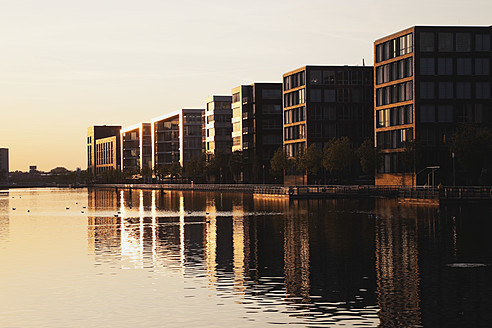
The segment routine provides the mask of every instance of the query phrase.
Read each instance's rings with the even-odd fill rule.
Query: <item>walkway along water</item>
[[[433,204],[437,205],[444,202],[461,202],[492,201],[492,186],[482,187],[417,187],[395,186],[351,185],[324,185],[302,186],[259,185],[239,184],[195,184],[97,184],[92,187],[99,188],[134,189],[173,190],[183,190],[225,192],[248,192],[258,196],[269,197],[285,197],[290,199],[317,198],[364,198],[368,197],[389,198],[397,198],[402,201]]]

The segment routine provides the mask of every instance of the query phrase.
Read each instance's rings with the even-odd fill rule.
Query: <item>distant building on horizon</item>
[[[152,152],[151,123],[138,123],[121,129],[120,134],[121,152],[120,150],[121,158],[121,167],[122,171],[128,171],[141,172],[142,169],[147,168],[152,170]]]
[[[0,148],[0,181],[7,181],[9,176],[9,149],[7,148]]]
[[[268,182],[274,182],[272,175],[270,173],[270,161],[275,151],[282,146],[282,83],[257,83],[259,82],[248,85],[242,85],[232,89],[232,152],[241,151],[246,164],[242,179],[244,181],[259,183]]]
[[[215,155],[218,150],[225,154],[230,154],[232,147],[232,138],[231,140],[232,126],[231,121],[232,113],[231,104],[232,100],[232,96],[223,96],[215,95],[206,99],[206,106],[204,115],[205,147],[205,153],[208,155]]]
[[[492,56],[491,47],[492,26],[473,27],[469,26],[414,26],[374,41],[375,99],[375,144],[382,155],[382,165],[377,169],[376,185],[412,185],[433,183],[427,179],[430,174],[435,174],[434,184],[452,185],[454,181],[452,154],[450,150],[451,137],[460,127],[465,125],[484,126],[492,123],[491,73],[490,68]],[[405,146],[414,141],[419,150],[411,149]],[[413,163],[408,163],[408,153],[413,152]]]
[[[188,109],[184,108],[171,113],[167,114],[151,119],[151,165],[154,170],[157,166],[164,165],[170,165],[174,162],[179,162],[182,167],[185,163],[190,160],[199,158],[202,153],[202,117],[205,109]]]
[[[358,147],[364,140],[373,136],[373,66],[305,66],[283,74],[283,145],[288,157],[294,157],[314,144],[318,150],[322,151],[324,144],[333,138],[349,137],[354,148]],[[316,182],[303,173],[292,170],[285,173],[284,184],[290,185]]]
[[[120,158],[121,158],[120,153],[119,142],[121,126],[117,125],[95,125],[87,128],[87,172],[94,176],[100,172],[108,169],[111,167],[116,170],[121,169]],[[109,140],[103,141],[98,141],[102,139],[110,138],[115,137],[111,143]]]

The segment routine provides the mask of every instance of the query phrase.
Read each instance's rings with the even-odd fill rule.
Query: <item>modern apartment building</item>
[[[316,145],[317,149],[322,150],[324,145],[328,140],[345,136],[349,137],[354,147],[358,147],[366,138],[372,138],[373,130],[373,66],[305,66],[284,74],[283,79],[283,142],[285,151],[289,157],[294,157],[312,144]],[[287,172],[283,182],[289,185],[313,182],[300,173],[294,172]]]
[[[232,96],[219,96],[215,95],[206,99],[206,109],[204,114],[205,122],[204,121],[205,127],[205,150],[206,154],[213,155],[219,150],[225,154],[230,154],[232,147],[232,141],[231,137],[232,129],[231,119],[232,115],[231,104],[232,100]]]
[[[199,158],[202,153],[202,121],[203,109],[181,109],[172,113],[157,117],[151,120],[152,150],[152,167],[163,165],[168,165],[174,162],[179,162],[183,166],[185,162],[194,159]]]
[[[97,163],[106,163],[110,160],[106,159],[102,159],[97,157],[99,155],[107,155],[107,152],[96,152],[96,144],[98,140],[103,139],[110,137],[116,137],[118,140],[120,135],[121,126],[95,125],[97,126],[92,126],[87,129],[87,170],[90,174],[94,176],[100,171]],[[120,152],[119,148],[113,148],[115,152],[116,161],[111,164],[116,169],[120,169],[121,165],[120,162]],[[109,164],[104,164],[105,168]]]
[[[120,146],[120,136],[110,136],[112,137],[103,138],[96,140],[95,151],[95,165],[96,175],[109,170],[120,170],[121,165]]]
[[[232,89],[232,151],[241,151],[246,162],[246,168],[243,174],[243,181],[255,182],[257,183],[272,182],[273,176],[269,174],[270,168],[270,161],[275,151],[282,146],[282,83],[254,83],[250,85],[242,85]]]
[[[9,149],[7,148],[0,148],[0,181],[6,181],[8,180],[9,172]]]
[[[490,68],[492,27],[461,27],[415,26],[379,39],[374,42],[375,74],[375,144],[382,155],[382,164],[376,176],[376,185],[407,185],[426,184],[430,173],[435,174],[434,183],[453,184],[453,159],[449,149],[451,137],[461,125],[468,124],[480,125],[492,122],[491,79]]]
[[[139,123],[122,129],[120,133],[121,147],[121,156],[122,170],[125,171],[129,170],[137,171],[145,168],[152,169],[152,158],[151,125],[150,123]]]

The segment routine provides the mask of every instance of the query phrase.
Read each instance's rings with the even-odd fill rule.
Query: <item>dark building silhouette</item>
[[[376,176],[376,184],[385,185],[411,185],[428,183],[427,176],[433,170],[428,167],[438,168],[435,183],[453,184],[453,159],[449,148],[452,136],[460,126],[469,124],[478,125],[488,124],[492,121],[491,80],[490,68],[492,27],[467,27],[415,26],[379,39],[374,42],[375,60],[375,143],[382,155],[382,164]],[[416,146],[417,154],[413,153]],[[415,148],[412,144],[415,139]]]
[[[358,147],[364,140],[372,136],[373,112],[373,68],[361,66],[304,66],[283,75],[283,142],[285,151],[289,157],[294,157],[312,144],[316,145],[317,149],[322,150],[323,146],[328,140],[345,136],[349,137],[353,146]],[[306,179],[299,172],[286,172],[284,184],[292,184],[311,183],[310,179]]]

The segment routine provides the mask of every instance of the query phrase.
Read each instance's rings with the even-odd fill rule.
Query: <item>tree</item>
[[[195,159],[193,159],[184,163],[184,167],[183,168],[184,174],[187,178],[195,180],[199,180],[203,178],[206,173],[206,164],[207,166],[206,158],[206,154],[203,153],[199,158]]]
[[[157,165],[154,169],[154,174],[162,180],[163,179],[170,174],[170,165],[166,164],[159,164],[161,165]]]
[[[271,171],[274,176],[278,178],[283,177],[284,173],[285,170],[289,168],[289,161],[286,153],[283,148],[284,147],[279,147],[274,153],[270,162]]]
[[[181,164],[177,161],[175,162],[173,162],[169,168],[169,174],[171,177],[171,179],[178,177],[182,175],[182,168]]]
[[[316,175],[320,169],[322,165],[322,161],[323,155],[321,151],[317,149],[316,145],[315,144],[311,144],[304,153],[301,158],[302,166],[307,172],[309,174],[311,174]]]
[[[344,170],[350,166],[352,162],[355,157],[355,154],[351,146],[350,139],[346,137],[332,139],[326,143],[323,149],[323,166],[329,171],[340,178]]]
[[[229,159],[228,164],[230,170],[234,180],[237,182],[241,180],[241,174],[243,171],[245,166],[245,162],[244,157],[242,151],[237,151],[233,152]]]
[[[374,147],[374,142],[370,139],[366,139],[359,147],[356,151],[356,154],[359,159],[362,171],[366,174],[373,176],[375,175],[375,172],[379,163],[379,158],[376,147]]]

